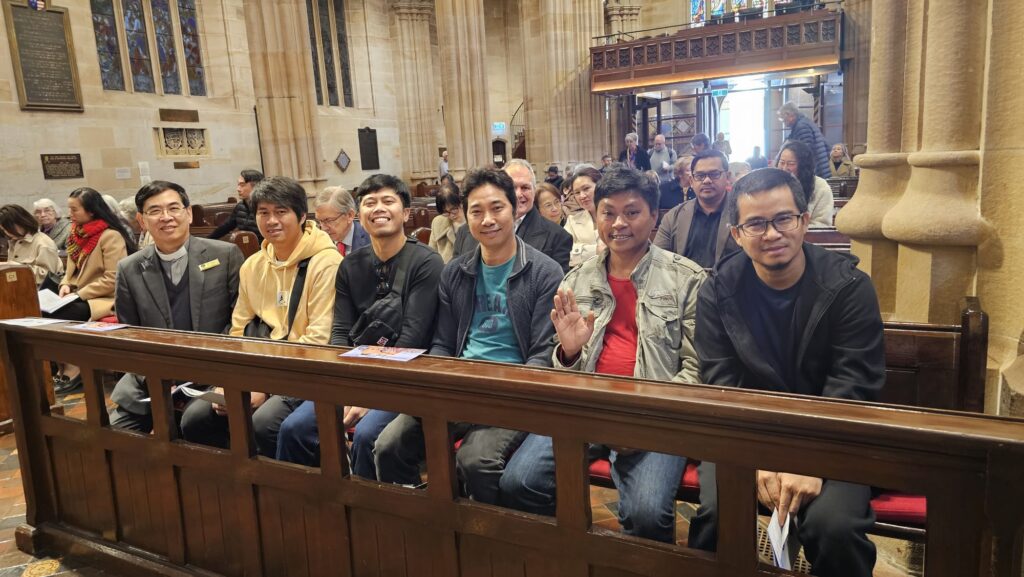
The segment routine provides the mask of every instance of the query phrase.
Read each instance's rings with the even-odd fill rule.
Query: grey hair
[[[322,190],[317,196],[314,203],[314,208],[325,205],[329,205],[343,214],[349,214],[355,211],[355,202],[350,193],[341,186],[330,186]]]
[[[124,214],[119,203],[112,195],[106,194],[102,194],[103,199],[110,209],[112,213],[116,216],[124,218]]]
[[[129,220],[134,220],[138,212],[134,197],[129,197],[119,201],[119,206],[122,214]]]
[[[634,142],[638,142],[639,138],[638,134],[634,132],[632,132],[625,135],[625,141]]]
[[[523,159],[513,158],[504,166],[504,172],[508,173],[511,168],[517,166],[526,169],[529,173],[534,187],[536,187],[537,181],[536,174],[531,164]]]
[[[54,213],[57,218],[61,218],[62,214],[60,209],[51,199],[47,198],[43,198],[33,202],[33,209],[51,209]]]
[[[794,102],[790,101],[783,104],[778,110],[778,114],[788,114],[799,115],[801,114],[797,106]]]

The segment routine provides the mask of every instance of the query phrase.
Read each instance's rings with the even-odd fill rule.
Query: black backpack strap
[[[288,322],[286,336],[290,335],[291,330],[303,292],[308,265],[313,257],[309,257],[299,262],[297,274],[290,295],[288,313]]]

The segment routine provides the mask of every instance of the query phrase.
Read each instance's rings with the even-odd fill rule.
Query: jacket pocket
[[[641,338],[649,338],[661,348],[670,349],[666,352],[673,356],[681,345],[682,329],[679,310],[677,306],[667,306],[660,304],[644,302],[642,306],[646,312],[641,331]]]

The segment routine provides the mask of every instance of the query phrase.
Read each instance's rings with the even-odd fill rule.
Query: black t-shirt
[[[704,212],[699,203],[695,203],[693,217],[689,231],[686,248],[683,255],[704,268],[712,268],[716,260],[715,251],[718,239],[721,218],[724,206],[720,206],[716,212],[709,214]]]
[[[794,316],[802,279],[791,287],[780,291],[773,289],[762,282],[750,263],[745,273],[739,296],[740,307],[757,345],[780,377],[788,390],[796,390],[796,355],[799,338],[794,327]]]

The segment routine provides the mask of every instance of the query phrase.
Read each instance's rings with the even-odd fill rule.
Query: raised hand
[[[571,289],[563,290],[559,289],[554,298],[554,307],[551,312],[550,316],[560,343],[562,354],[564,359],[571,362],[575,360],[584,346],[590,339],[594,331],[594,311],[589,311],[585,318],[579,311],[575,297]]]

